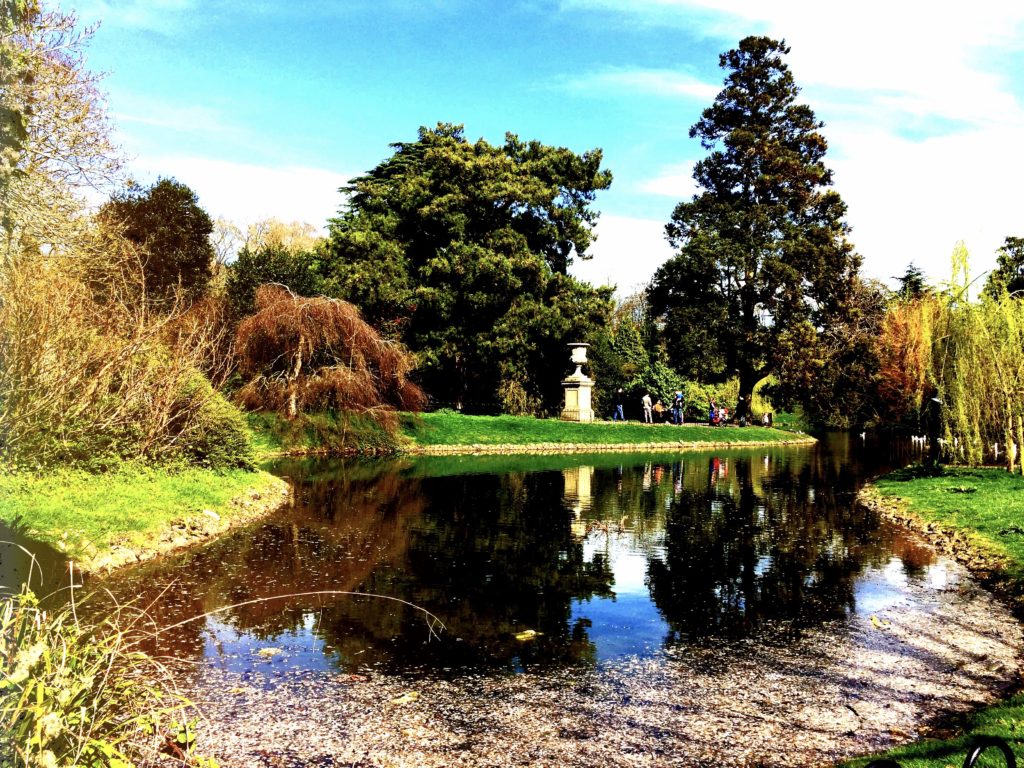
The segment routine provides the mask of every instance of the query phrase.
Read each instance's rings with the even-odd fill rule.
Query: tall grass
[[[216,762],[191,754],[193,740],[192,705],[176,691],[170,671],[136,647],[145,613],[133,606],[121,606],[98,623],[80,620],[73,586],[68,604],[49,611],[26,585],[16,594],[4,598],[0,612],[0,768],[59,768],[77,766],[85,768],[127,768],[154,756],[159,749],[178,757],[184,764],[212,768]]]

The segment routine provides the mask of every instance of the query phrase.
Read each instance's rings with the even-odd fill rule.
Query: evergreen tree
[[[133,185],[124,192],[115,195],[101,207],[98,216],[100,221],[139,247],[142,255],[142,270],[146,280],[147,293],[155,299],[170,297],[179,286],[186,296],[196,298],[205,291],[213,273],[215,255],[210,239],[214,222],[199,204],[197,194],[186,185],[173,179],[161,178],[148,187]]]
[[[578,155],[567,149],[523,142],[509,133],[503,146],[465,140],[462,127],[441,123],[434,129],[421,128],[416,142],[394,144],[395,153],[348,187],[348,208],[333,222],[323,271],[325,292],[357,304],[369,323],[402,342],[417,355],[422,384],[437,402],[482,409],[499,399],[538,402],[553,408],[562,395],[558,382],[567,372],[566,342],[589,340],[608,319],[611,289],[594,289],[564,273],[573,256],[584,258],[597,214],[588,207],[595,193],[611,184],[610,172],[601,169],[600,149]]]
[[[723,379],[738,374],[741,416],[759,379],[776,369],[781,340],[809,326],[813,343],[823,320],[852,289],[860,260],[847,241],[846,206],[836,191],[830,190],[832,173],[823,163],[827,144],[820,131],[822,125],[808,106],[796,102],[799,90],[783,57],[790,49],[783,43],[764,37],[747,37],[720,58],[720,66],[729,70],[724,88],[689,132],[710,154],[695,165],[694,177],[703,191],[677,206],[666,229],[668,239],[680,252],[657,272],[650,291],[652,308],[664,317],[670,360],[684,374]]]

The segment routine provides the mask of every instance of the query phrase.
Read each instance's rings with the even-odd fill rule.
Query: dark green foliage
[[[911,262],[902,277],[894,277],[901,284],[896,292],[896,296],[905,301],[919,299],[929,292],[922,270]]]
[[[323,293],[320,276],[317,271],[317,254],[303,251],[294,251],[281,245],[272,244],[253,250],[246,247],[239,252],[236,260],[229,265],[226,290],[231,314],[236,320],[255,313],[255,296],[258,286],[270,283],[282,284],[298,295],[310,297]]]
[[[205,291],[211,277],[215,256],[209,237],[213,230],[213,221],[199,205],[197,195],[187,186],[173,179],[162,178],[147,188],[134,185],[124,192],[115,195],[101,207],[98,215],[101,222],[123,235],[126,239],[140,248],[147,294],[156,300],[170,298],[179,286],[187,298],[197,298]]]
[[[665,231],[679,253],[658,271],[649,292],[653,312],[664,317],[669,360],[681,372],[703,379],[739,377],[741,402],[748,402],[757,381],[776,368],[780,338],[797,327],[821,328],[824,317],[850,290],[860,262],[846,239],[845,202],[829,188],[833,176],[823,163],[827,145],[812,109],[795,101],[799,91],[783,57],[789,50],[785,44],[765,37],[749,37],[719,59],[728,72],[725,87],[689,132],[710,154],[695,166],[694,177],[703,191],[677,206]]]
[[[510,401],[535,402],[542,408],[554,408],[561,395],[558,380],[568,372],[566,342],[588,340],[608,320],[610,289],[594,289],[564,274],[572,256],[584,258],[597,214],[588,208],[596,192],[610,185],[610,174],[600,169],[600,150],[580,154],[507,135],[503,146],[466,142],[461,126],[439,124],[436,129],[421,128],[416,142],[394,144],[395,153],[346,189],[350,196],[347,209],[333,222],[323,272],[325,293],[356,303],[370,324],[402,342],[419,358],[418,376],[435,401],[480,410],[496,410],[499,390]]]
[[[997,267],[990,274],[984,290],[987,295],[996,298],[1004,291],[1013,294],[1024,290],[1024,237],[1007,236],[1003,245],[997,252]]]
[[[785,408],[800,405],[811,423],[832,428],[857,428],[876,419],[880,410],[878,398],[878,378],[881,365],[878,343],[887,309],[888,292],[880,283],[856,279],[837,301],[823,308],[819,315],[820,330],[816,330],[808,320],[794,325],[778,336],[775,354],[778,379],[765,393],[776,406]]]

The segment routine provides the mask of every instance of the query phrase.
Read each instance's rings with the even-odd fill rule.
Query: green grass
[[[967,468],[945,467],[939,475],[931,476],[915,468],[899,470],[877,480],[874,485],[882,495],[902,498],[911,510],[923,518],[961,529],[971,535],[981,546],[1007,557],[1010,565],[1008,575],[1015,580],[1024,581],[1024,477],[996,468]]]
[[[51,471],[44,475],[0,474],[0,519],[9,524],[13,522],[29,536],[61,546],[73,556],[106,552],[113,543],[142,544],[176,520],[208,510],[230,517],[232,499],[251,490],[264,491],[278,481],[268,473],[239,470],[218,471],[194,468],[175,469],[127,465],[116,471],[99,475],[71,469]]]
[[[1024,589],[1024,477],[998,469],[974,469],[949,467],[934,477],[914,468],[894,472],[876,481],[875,486],[883,496],[900,497],[921,518],[959,529],[967,533],[982,547],[1006,557],[1009,563],[1006,575],[1015,591]],[[883,756],[899,761],[904,768],[943,768],[962,764],[971,737],[978,735],[999,736],[1009,743],[1019,761],[1024,758],[1024,695],[1018,695],[1001,704],[979,710],[961,723],[961,735],[950,739],[927,739],[894,749]],[[858,768],[870,762],[870,756],[843,763],[851,768]],[[983,764],[1004,765],[1001,758]]]
[[[596,445],[686,442],[731,443],[760,442],[777,442],[794,439],[797,435],[774,428],[753,427],[739,428],[735,427],[713,428],[701,425],[647,425],[637,422],[598,422],[586,424],[528,417],[504,416],[473,416],[447,411],[402,416],[401,425],[403,435],[420,446],[439,445],[530,445],[546,443],[565,444],[592,444]]]

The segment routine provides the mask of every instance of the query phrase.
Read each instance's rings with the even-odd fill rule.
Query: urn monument
[[[586,351],[590,344],[582,343],[572,343],[568,345],[571,352],[571,362],[576,365],[575,371],[562,381],[564,392],[564,404],[560,418],[567,421],[586,422],[592,422],[594,418],[592,407],[592,389],[595,381],[582,373],[582,366],[587,363]]]

